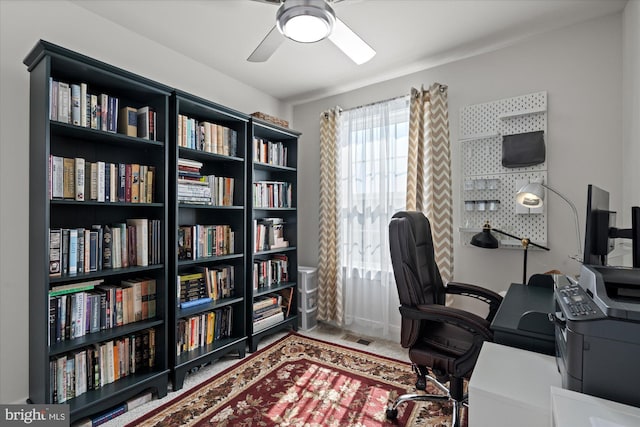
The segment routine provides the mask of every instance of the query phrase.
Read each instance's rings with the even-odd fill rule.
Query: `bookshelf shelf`
[[[194,365],[200,365],[209,361],[212,354],[222,354],[236,352],[241,352],[244,354],[246,347],[246,338],[223,338],[205,346],[188,352],[183,353],[176,358],[176,368],[180,369],[184,367],[187,369]]]
[[[69,403],[71,423],[83,417],[111,408],[149,389],[160,397],[167,395],[168,377],[167,336],[167,266],[165,242],[167,234],[167,203],[166,169],[168,153],[164,140],[168,131],[167,119],[170,91],[168,87],[44,41],[39,41],[24,60],[30,73],[30,109],[29,308],[29,401],[38,404]],[[65,295],[48,295],[55,288],[100,279],[124,293],[124,287],[140,287],[143,279],[153,284],[156,314],[151,318],[111,328],[99,323],[91,334],[89,322],[79,319],[105,319],[106,311],[100,309],[102,302],[118,313],[131,309],[131,320],[134,316],[133,307],[118,306],[107,290],[78,288]],[[152,166],[153,185],[148,193],[152,203],[99,202],[90,196],[89,188],[106,192],[108,183],[81,165],[86,162],[86,166],[103,163],[114,169],[115,164]],[[110,262],[120,264],[121,259],[108,251],[114,243],[106,226],[125,223],[133,234],[144,229],[125,222],[135,218],[146,219],[147,242],[142,236],[140,250],[132,246],[136,261],[124,254],[134,265],[126,268],[108,268]],[[119,126],[117,118],[121,107],[140,108],[144,106],[152,111],[153,132],[151,140],[116,132]],[[109,346],[124,359],[124,347],[118,348],[117,343],[143,343],[126,354],[130,363],[124,364],[121,372],[108,378],[107,365],[89,364],[89,360],[115,360],[114,353],[101,352]],[[111,131],[97,127],[97,114],[91,115],[92,98],[100,98],[105,120]],[[74,197],[63,199],[49,197],[55,182],[62,182]],[[61,328],[63,317],[86,331],[70,340],[74,333],[62,335]],[[51,277],[50,272],[58,263],[79,268],[77,273]],[[54,157],[69,161],[68,175],[58,175],[53,165]],[[66,229],[81,231],[91,245],[85,252],[80,237],[65,239]],[[61,230],[61,257],[50,241],[50,234]],[[76,370],[82,371],[83,365],[87,372],[103,380],[94,385],[86,379],[92,376],[75,375]],[[146,373],[131,374],[135,362],[147,365]],[[62,341],[49,343],[50,330],[56,333]],[[62,89],[66,84],[72,91],[68,99]],[[75,201],[78,193],[87,194],[85,201]],[[84,253],[93,262],[84,269]],[[62,121],[67,115],[78,123],[72,124]],[[142,256],[148,256],[149,266],[143,266]],[[68,379],[64,386],[57,380],[64,376]],[[83,305],[84,298],[98,304]],[[83,182],[81,172],[91,172]],[[81,97],[76,88],[84,88]],[[107,115],[107,105],[112,113]]]
[[[254,168],[260,170],[274,171],[287,172],[296,172],[296,168],[286,166],[282,166],[265,163],[259,162],[254,162]]]
[[[240,211],[244,210],[244,206],[227,206],[209,205],[195,204],[183,203],[179,203],[180,208],[200,209],[219,210],[230,210],[228,211],[236,210]]]
[[[284,257],[287,278],[297,278],[298,263],[296,246],[298,237],[297,226],[297,154],[299,133],[252,117],[250,125],[250,141],[247,145],[251,151],[247,157],[252,161],[247,161],[248,180],[251,184],[248,197],[249,211],[247,222],[248,237],[247,246],[250,250],[247,261],[247,296],[247,320],[249,351],[255,352],[259,342],[262,338],[278,331],[290,329],[297,330],[298,325],[297,314],[297,284],[292,281],[280,282],[256,289],[254,283],[263,273],[265,268],[282,269]],[[274,294],[291,288],[289,315],[281,321],[276,322],[264,329],[254,331],[254,303],[258,297]],[[257,225],[275,217],[282,219],[284,239],[290,246],[256,252],[252,249],[260,246],[257,241]],[[284,207],[278,206],[278,201],[273,202],[274,207],[264,207],[256,203],[256,183],[266,183],[275,182],[285,183],[281,188],[289,188],[291,196]]]
[[[253,290],[253,296],[256,297],[260,296],[265,295],[297,286],[297,282],[281,282],[276,284],[256,289]]]
[[[96,343],[112,340],[121,336],[126,336],[151,328],[162,325],[164,321],[152,319],[148,321],[142,321],[136,322],[90,334],[77,338],[65,341],[54,343],[50,345],[49,354],[50,358],[64,353],[71,352]]]
[[[244,164],[244,159],[240,157],[211,153],[199,150],[183,147],[179,147],[179,153],[181,156],[185,156],[192,159],[199,160],[209,161],[213,162],[217,161],[222,162],[226,162]]]
[[[152,148],[155,147],[161,149],[165,146],[164,141],[152,141],[136,137],[79,126],[53,120],[50,120],[51,132],[57,135],[72,139],[89,138],[94,141],[105,143],[110,145],[135,146],[139,146]]]
[[[138,373],[120,379],[116,382],[108,384],[100,389],[90,391],[65,403],[70,405],[70,411],[72,419],[81,419],[109,409],[113,407],[113,396],[118,396],[120,401],[125,401],[135,396],[140,393],[140,389],[155,389],[166,386],[166,379],[169,373],[169,370]]]

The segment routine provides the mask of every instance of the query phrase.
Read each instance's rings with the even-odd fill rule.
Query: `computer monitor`
[[[586,226],[583,263],[589,265],[596,265],[607,266],[607,255],[615,248],[615,238],[626,238],[632,240],[632,263],[634,268],[640,268],[640,207],[632,207],[632,229],[616,229],[616,212],[610,211],[609,206],[609,192],[589,183],[587,197]]]

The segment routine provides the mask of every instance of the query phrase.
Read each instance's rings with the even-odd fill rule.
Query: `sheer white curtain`
[[[400,316],[398,310],[399,304],[389,252],[388,225],[392,215],[405,207],[406,190],[409,117],[409,96],[343,111],[339,141],[340,191],[340,250],[345,299],[344,320],[347,329],[370,336],[387,338],[398,341],[400,334]]]

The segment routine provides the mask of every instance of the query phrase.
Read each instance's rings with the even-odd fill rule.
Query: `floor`
[[[298,331],[303,335],[374,353],[380,355],[409,362],[407,350],[402,348],[399,343],[392,342],[359,335],[334,327],[319,323],[317,327],[309,331]],[[195,373],[188,375],[185,379],[183,388],[177,392],[170,391],[164,399],[155,399],[120,416],[102,425],[106,427],[120,427],[134,420],[142,415],[176,397],[221,371],[240,362],[237,356],[224,357],[213,364],[205,366]],[[282,337],[286,333],[277,333],[260,341],[258,348],[260,349]]]

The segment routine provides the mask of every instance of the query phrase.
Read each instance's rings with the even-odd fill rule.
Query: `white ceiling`
[[[356,65],[328,40],[310,44],[299,44],[287,39],[266,63],[249,63],[246,59],[275,23],[277,6],[253,0],[71,0],[76,4],[128,29],[237,79],[285,102],[296,103],[345,91],[502,47],[546,31],[622,10],[627,0],[343,0],[333,4],[336,15],[348,25],[377,51],[377,55],[365,65]]]

